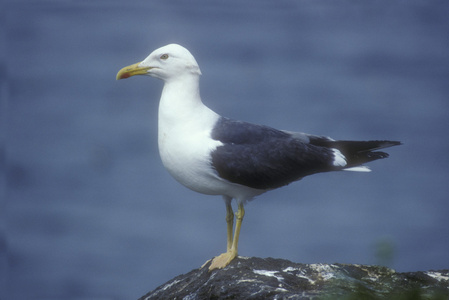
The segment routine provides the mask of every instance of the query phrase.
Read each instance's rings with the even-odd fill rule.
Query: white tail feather
[[[348,171],[363,172],[371,172],[371,169],[369,167],[365,166],[355,166],[357,167],[352,167],[343,169],[344,171]]]

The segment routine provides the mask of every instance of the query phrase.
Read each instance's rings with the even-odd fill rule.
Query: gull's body
[[[143,62],[123,68],[117,75],[117,79],[127,78],[134,75],[148,75],[164,80],[164,85],[159,105],[158,126],[158,141],[160,156],[165,167],[176,180],[190,189],[200,193],[212,195],[222,195],[225,201],[227,212],[226,218],[228,235],[227,242],[227,251],[213,260],[209,269],[223,268],[236,256],[240,229],[244,213],[244,204],[252,198],[269,190],[284,186],[305,176],[320,172],[344,170],[359,171],[370,171],[362,164],[370,161],[387,157],[386,153],[372,151],[400,144],[394,141],[336,141],[329,138],[300,133],[277,130],[269,127],[231,120],[220,116],[204,105],[200,97],[199,86],[200,69],[195,59],[187,49],[175,44],[171,44],[153,51]],[[234,216],[231,205],[231,199],[236,199],[238,206],[237,219],[234,236],[232,233]]]

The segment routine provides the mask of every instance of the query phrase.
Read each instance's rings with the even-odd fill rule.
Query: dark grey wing
[[[221,141],[223,145],[218,147],[211,153],[212,164],[219,176],[229,181],[258,189],[272,189],[286,185],[305,176],[319,172],[338,170],[333,164],[335,158],[334,151],[326,147],[315,146],[307,143],[305,138],[299,138],[290,133],[263,126],[221,118],[215,125],[211,135],[213,139]]]

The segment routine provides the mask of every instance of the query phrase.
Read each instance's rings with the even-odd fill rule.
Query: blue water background
[[[278,128],[331,136],[338,139],[389,139],[402,141],[405,145],[389,149],[390,158],[372,163],[372,173],[339,172],[315,175],[281,189],[264,194],[247,206],[239,248],[240,255],[283,258],[302,263],[385,263],[399,271],[412,271],[449,268],[449,7],[445,1],[139,1],[22,1],[1,2],[1,121],[5,158],[4,200],[0,205],[1,226],[0,299],[135,299],[175,276],[199,267],[207,260],[226,249],[225,209],[221,197],[200,195],[181,186],[163,169],[157,150],[157,108],[163,82],[146,76],[117,81],[114,76],[121,67],[143,60],[155,48],[174,42],[185,46],[194,54],[202,70],[201,91],[204,102],[222,115]]]

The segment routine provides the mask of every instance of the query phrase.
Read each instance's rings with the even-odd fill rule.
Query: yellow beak
[[[135,75],[143,75],[147,74],[147,71],[152,68],[150,67],[139,67],[140,62],[123,68],[117,73],[116,80],[118,80],[128,78]]]

